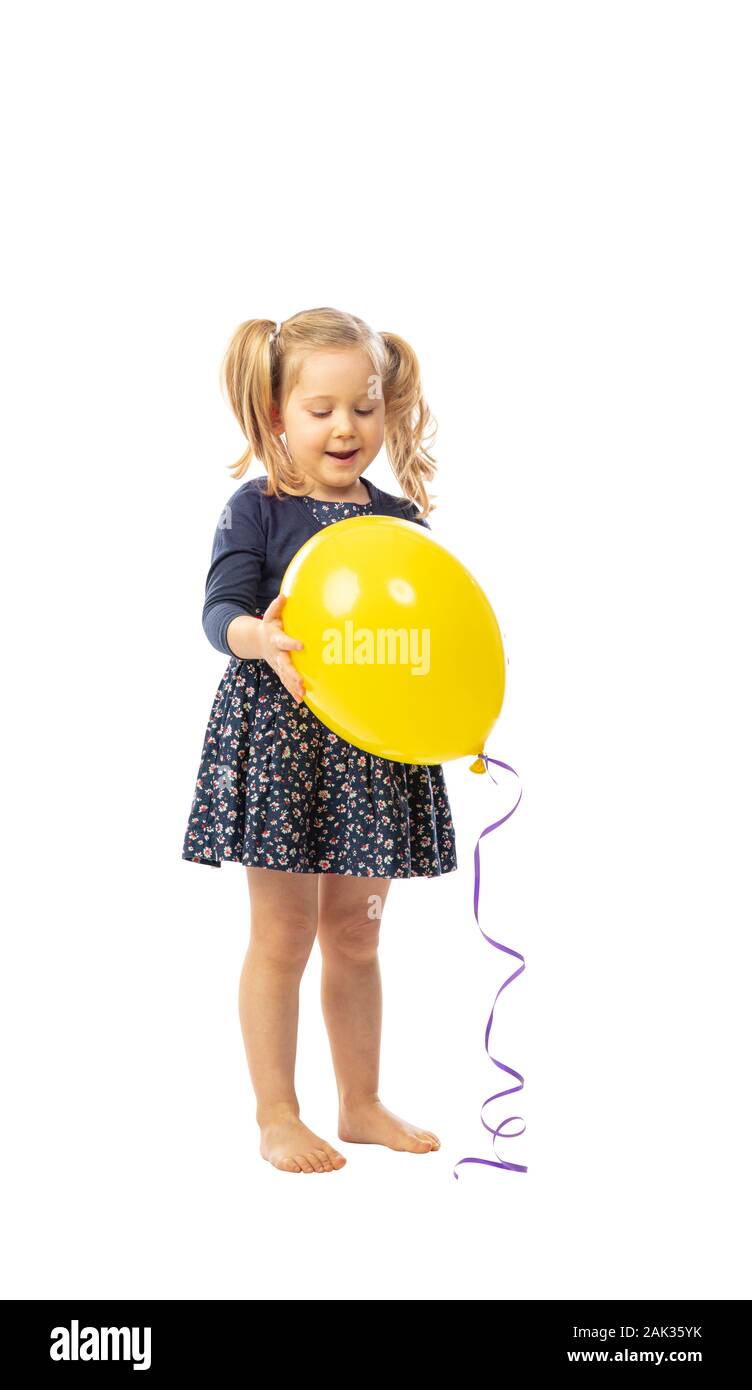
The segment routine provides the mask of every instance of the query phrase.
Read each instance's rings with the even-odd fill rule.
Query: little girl
[[[417,358],[403,338],[375,331],[353,315],[327,308],[302,312],[278,325],[256,319],[241,324],[229,344],[221,370],[225,391],[249,445],[231,473],[241,478],[255,455],[267,473],[250,479],[232,494],[216,528],[202,620],[208,641],[230,658],[211,708],[182,857],[198,864],[242,863],[246,868],[251,905],[251,937],[240,980],[240,1016],[264,1158],[285,1172],[329,1172],[345,1166],[345,1156],[302,1122],[294,1082],[300,981],[316,937],[322,956],[321,998],[339,1094],[339,1139],[420,1153],[440,1148],[437,1135],[386,1110],[378,1095],[382,995],[377,949],[383,908],[392,878],[432,877],[457,870],[454,829],[442,767],[399,763],[370,755],[331,732],[304,702],[305,688],[289,654],[304,645],[282,629],[281,580],[294,553],[320,528],[354,516],[395,515],[428,527],[426,485],[437,465],[421,445],[431,415],[423,397]],[[397,483],[421,503],[382,491],[363,476],[384,443]]]

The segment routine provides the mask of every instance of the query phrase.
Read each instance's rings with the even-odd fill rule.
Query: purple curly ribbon
[[[483,830],[476,844],[474,853],[475,873],[474,900],[474,916],[482,934],[491,945],[518,959],[522,964],[502,985],[496,995],[486,1027],[485,1038],[485,1047],[490,1060],[499,1068],[517,1079],[520,1084],[494,1094],[487,1099],[481,1108],[481,1123],[492,1134],[494,1143],[504,1126],[515,1119],[522,1120],[519,1116],[508,1117],[493,1130],[483,1117],[483,1111],[493,1101],[503,1096],[523,1089],[524,1077],[492,1056],[488,1047],[496,1003],[503,989],[525,969],[524,957],[512,949],[494,940],[479,927],[478,912],[480,881],[480,840],[506,821],[514,813],[521,798],[521,790],[517,801],[510,811],[503,817]],[[452,1175],[458,1180],[457,1167],[464,1163],[479,1164],[519,1172],[528,1172],[527,1166],[503,1161],[497,1157],[497,1161],[473,1157],[467,1157],[458,1161]],[[498,785],[488,769],[489,762],[518,775],[511,766],[481,753],[481,757],[494,784]],[[523,1123],[523,1129],[512,1134],[505,1134],[504,1138],[518,1137],[526,1130]]]

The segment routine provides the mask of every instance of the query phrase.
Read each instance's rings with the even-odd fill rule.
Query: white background
[[[750,8],[730,3],[331,4],[151,4],[30,4],[5,19],[2,95],[5,137],[2,365],[5,401],[4,915],[2,977],[2,1295],[13,1298],[394,1299],[749,1298],[750,638]],[[441,1134],[442,1149],[425,1157],[348,1144],[346,1169],[324,1176],[283,1174],[260,1158],[236,994],[250,923],[245,871],[237,864],[210,871],[180,858],[206,721],[226,660],[207,643],[199,623],[212,537],[244,441],[218,389],[221,354],[238,322],[322,305],[344,308],[414,344],[437,423],[434,535],[471,568],[495,606],[509,654],[507,700],[486,749],[520,774],[469,775],[469,758],[445,765],[461,864],[454,875],[393,883],[381,927],[384,1018],[380,1096],[388,1108]],[[482,1038],[495,993],[517,962],[488,946],[472,917],[473,851],[481,830],[511,807],[521,785],[519,810],[482,843],[481,926],[525,958],[527,969],[500,997],[491,1050],[526,1082],[485,1116],[522,1115],[526,1131],[495,1149],[528,1173],[455,1162],[494,1154],[478,1114],[485,1097],[513,1082],[487,1059]],[[296,1082],[304,1120],[336,1145],[336,1088],[318,998],[318,948],[303,979]],[[383,453],[368,476],[397,492]]]

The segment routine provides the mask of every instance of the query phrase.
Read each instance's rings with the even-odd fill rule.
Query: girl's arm
[[[263,624],[262,619],[247,615],[241,615],[231,619],[226,630],[226,637],[228,646],[232,654],[241,659],[266,659],[262,648],[263,634],[262,630]]]
[[[255,489],[241,488],[233,496],[224,509],[215,533],[211,564],[207,578],[202,621],[206,635],[216,649],[241,660],[265,660],[297,701],[303,700],[304,685],[289,655],[291,650],[303,648],[302,643],[284,633],[280,616],[286,598],[278,594],[260,618],[253,614],[266,558],[266,537],[260,511],[260,495]]]
[[[252,617],[266,556],[266,538],[260,513],[259,496],[253,490],[240,488],[230,499],[224,508],[215,532],[209,571],[207,575],[202,620],[204,631],[212,646],[226,655],[239,655],[228,643],[228,629],[234,619],[242,615],[252,626],[261,621]]]
[[[305,693],[301,677],[293,665],[289,654],[290,650],[302,650],[304,643],[284,633],[280,616],[287,598],[279,593],[266,610],[262,619],[249,616],[237,616],[228,624],[227,637],[234,654],[241,659],[264,659],[272,668],[299,704]]]

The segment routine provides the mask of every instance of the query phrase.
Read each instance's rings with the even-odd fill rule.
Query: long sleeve
[[[266,556],[266,539],[259,508],[259,494],[253,491],[240,489],[226,504],[216,529],[212,549],[210,568],[207,575],[202,620],[203,629],[212,646],[229,656],[233,655],[227,641],[227,628],[235,617],[243,615],[253,616],[257,592]]]

